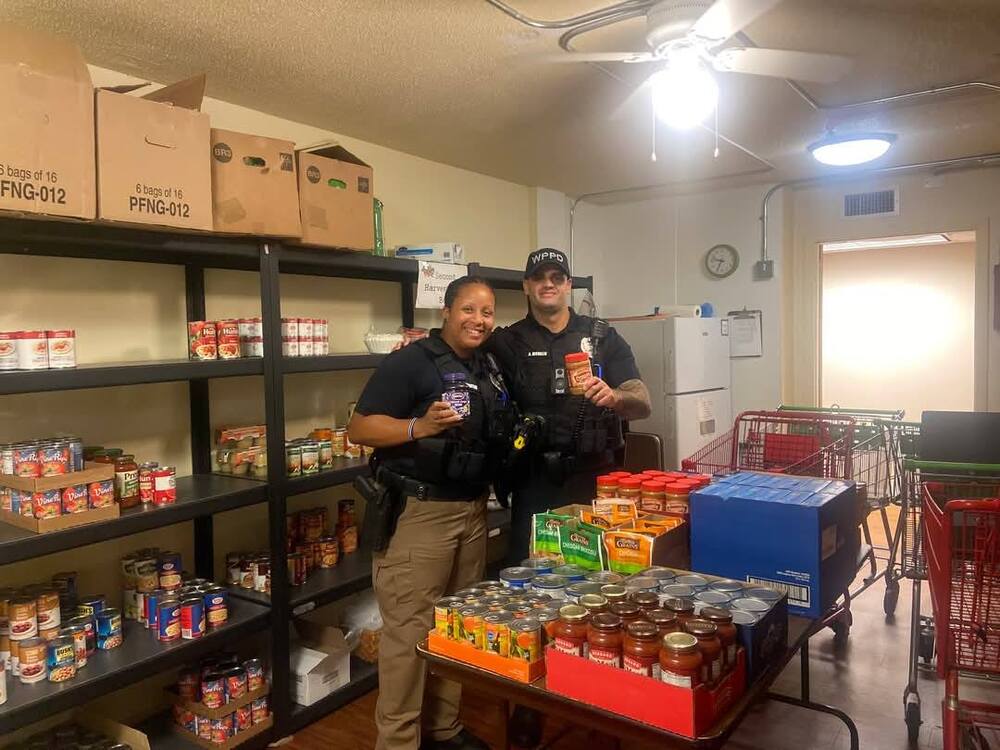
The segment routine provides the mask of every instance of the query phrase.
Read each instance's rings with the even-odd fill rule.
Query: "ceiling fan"
[[[760,16],[779,4],[781,0],[662,0],[649,7],[645,14],[647,51],[605,52],[580,52],[570,50],[549,59],[561,62],[617,62],[629,64],[662,63],[663,67],[648,79],[652,87],[654,109],[661,120],[677,128],[692,127],[706,118],[715,108],[719,90],[709,69],[723,73],[737,73],[825,83],[834,82],[844,76],[853,64],[849,58],[836,55],[779,49],[769,49],[737,44],[727,46],[727,42]]]

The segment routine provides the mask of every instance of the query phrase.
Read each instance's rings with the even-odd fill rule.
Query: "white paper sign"
[[[731,357],[758,357],[763,355],[762,342],[762,335],[761,312],[757,310],[733,312],[728,313],[730,353]]]
[[[417,280],[417,290],[415,307],[419,309],[431,309],[440,310],[444,305],[444,297],[445,291],[450,282],[457,278],[467,275],[467,265],[420,261]]]

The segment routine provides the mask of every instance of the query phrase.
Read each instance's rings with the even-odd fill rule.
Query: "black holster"
[[[355,477],[353,485],[366,502],[361,539],[376,552],[381,552],[386,550],[395,531],[398,520],[402,512],[404,499],[400,492],[369,477]]]

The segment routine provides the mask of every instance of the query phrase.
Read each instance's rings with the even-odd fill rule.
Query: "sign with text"
[[[420,261],[417,280],[416,309],[441,309],[444,305],[444,299],[445,291],[450,282],[457,278],[467,275],[467,265]]]

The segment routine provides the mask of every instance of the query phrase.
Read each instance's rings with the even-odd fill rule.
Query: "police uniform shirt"
[[[569,322],[563,331],[554,333],[536,321],[529,311],[525,318],[509,327],[495,329],[485,348],[494,353],[498,360],[513,397],[517,401],[520,397],[518,392],[520,367],[519,362],[521,357],[549,357],[553,342],[565,336],[582,336],[580,350],[590,352],[590,337],[593,318],[576,314],[571,307]],[[611,326],[606,335],[600,342],[598,355],[603,367],[602,379],[612,388],[617,388],[626,381],[641,378],[631,347]],[[530,333],[530,338],[547,342],[545,350],[524,351],[524,342],[519,333]]]

